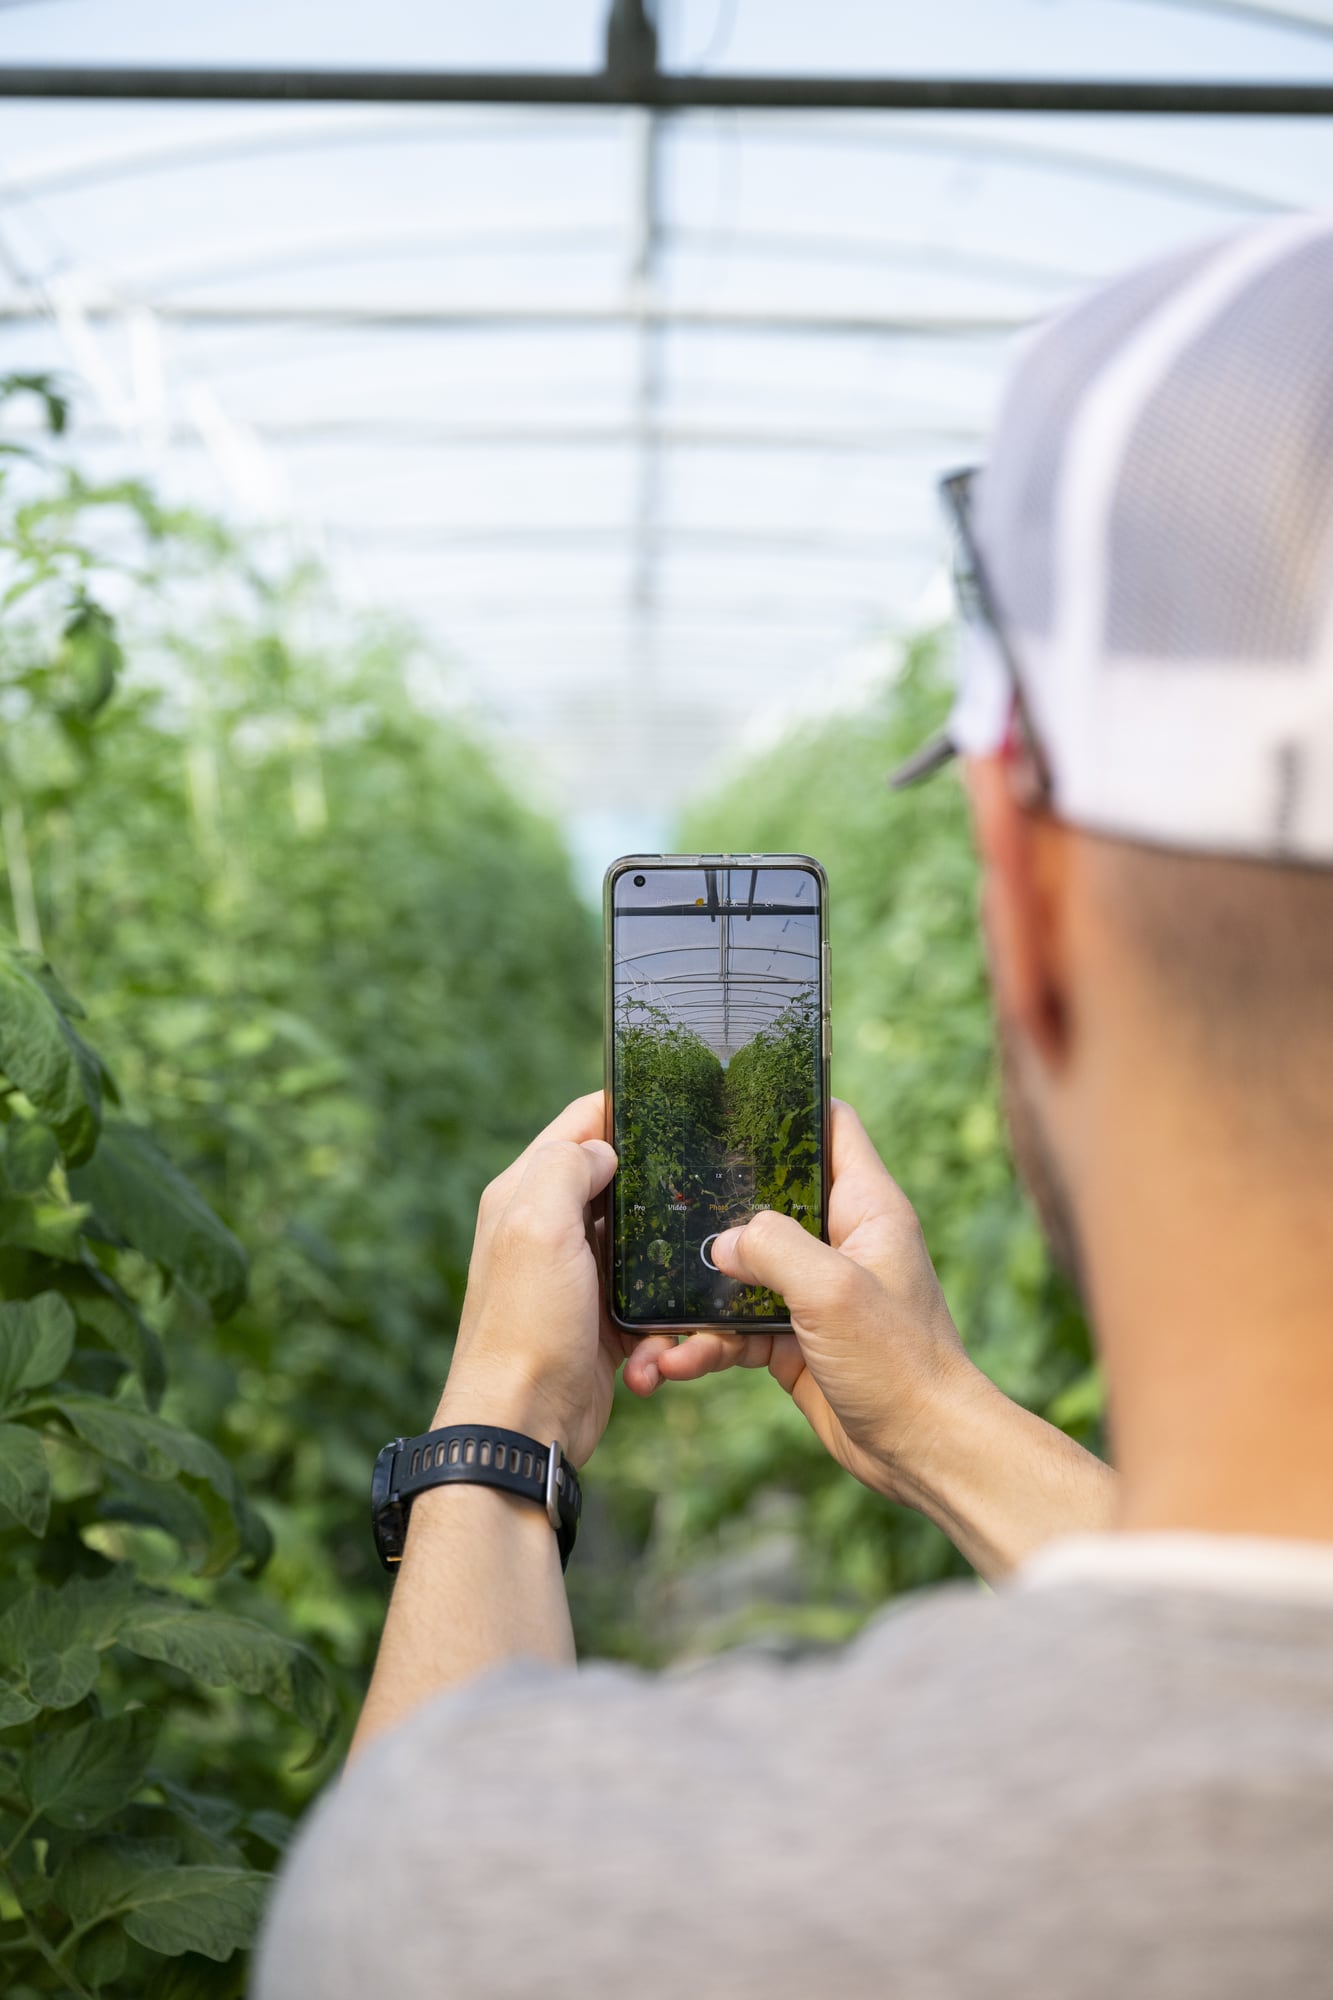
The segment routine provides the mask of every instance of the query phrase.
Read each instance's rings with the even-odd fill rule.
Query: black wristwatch
[[[372,1525],[377,1552],[385,1569],[394,1570],[402,1558],[411,1503],[420,1492],[447,1483],[484,1483],[542,1504],[556,1533],[562,1569],[566,1568],[576,1537],[582,1499],[577,1473],[561,1451],[558,1441],[542,1444],[528,1436],[495,1426],[457,1424],[386,1444],[377,1457],[372,1478]]]

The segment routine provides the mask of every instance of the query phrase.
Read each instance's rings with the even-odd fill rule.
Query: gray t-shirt
[[[574,2000],[1050,2000],[1268,2000],[1333,1995],[1333,1549],[1162,1536],[1097,1538],[1059,1545],[1002,1592],[951,1586],[889,1611],[843,1651],[787,1663],[741,1656],[661,1678],[599,1664],[567,1672],[518,1663],[438,1699],[372,1748],[314,1813],[288,1861],[262,1944],[255,2000]]]

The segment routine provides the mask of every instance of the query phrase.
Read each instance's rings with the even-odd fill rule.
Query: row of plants
[[[290,1823],[277,1787],[252,1806],[216,1771],[211,1750],[262,1695],[286,1720],[286,1759],[316,1761],[337,1727],[337,1700],[329,1678],[254,1583],[272,1552],[271,1529],[215,1440],[187,1421],[173,1390],[173,1349],[182,1329],[207,1340],[243,1304],[249,1276],[243,1248],[161,1144],[135,1091],[122,1089],[98,1032],[41,947],[42,845],[70,854],[73,804],[94,760],[97,735],[123,668],[116,622],[100,600],[89,524],[121,544],[120,569],[154,570],[168,544],[201,545],[193,522],[164,515],[138,487],[94,491],[12,441],[0,458],[0,691],[6,729],[0,752],[0,837],[18,938],[0,937],[0,1935],[0,1984],[9,1995],[233,1996],[241,1991],[243,1957]],[[0,382],[0,413],[17,398],[37,397],[53,437],[64,428],[65,404],[44,382]]]
[[[0,454],[0,847],[14,936],[0,944],[0,1989],[158,2000],[228,2000],[244,1991],[246,1950],[291,1819],[330,1771],[363,1689],[386,1598],[365,1523],[368,1469],[383,1439],[426,1421],[448,1361],[480,1186],[596,1065],[596,940],[551,827],[520,804],[485,749],[423,682],[437,668],[400,632],[347,628],[315,576],[262,567],[209,523],[162,510],[142,487],[91,488],[67,468],[61,399],[46,383],[9,383],[9,404],[45,409],[49,441]]]
[[[698,1034],[661,1007],[629,993],[618,1002],[614,1041],[618,1168],[613,1187],[612,1220],[625,1252],[617,1272],[623,1289],[615,1303],[621,1314],[637,1318],[670,1317],[682,1309],[682,1258],[676,1255],[682,1213],[710,1205],[714,1197],[714,1172],[725,1151],[724,1071],[716,1054]]]
[[[780,1302],[767,1290],[713,1281],[696,1253],[703,1238],[763,1206],[780,1207],[817,1232],[820,1219],[819,1133],[816,1125],[819,1013],[815,996],[796,998],[724,1063],[704,1039],[661,1007],[627,994],[619,1004],[615,1036],[618,1167],[612,1217],[624,1250],[615,1267],[620,1287],[617,1309],[630,1319],[683,1318],[694,1312],[764,1318],[780,1314]]]
[[[767,1027],[758,1032],[733,1055],[727,1067],[725,1086],[727,1145],[753,1165],[755,1202],[793,1214],[817,1232],[820,1218],[820,1135],[816,1120],[816,1083],[819,1073],[819,1010],[816,995],[803,994],[789,1002]]]

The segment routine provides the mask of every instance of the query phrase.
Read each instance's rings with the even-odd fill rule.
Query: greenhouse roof
[[[146,472],[171,496],[286,532],[323,556],[341,602],[401,612],[432,637],[448,677],[492,722],[588,856],[664,841],[674,812],[742,750],[881,679],[892,643],[947,611],[933,480],[980,454],[1008,356],[1020,331],[1122,264],[1266,213],[1322,202],[1333,179],[1333,118],[764,108],[663,113],[635,105],[194,102],[11,96],[0,100],[0,371],[57,369],[79,382],[74,449],[92,476]],[[931,10],[833,0],[663,0],[659,59],[670,76],[871,76],[1333,84],[1333,4],[1254,0],[939,0]],[[579,74],[603,63],[605,0],[519,0],[482,9],[387,0],[376,8],[241,0],[220,12],[122,0],[0,0],[0,66],[307,68]]]

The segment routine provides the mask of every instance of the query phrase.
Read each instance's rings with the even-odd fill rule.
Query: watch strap
[[[473,1424],[453,1424],[397,1442],[386,1482],[388,1503],[401,1505],[405,1514],[412,1500],[421,1492],[450,1483],[484,1484],[542,1504],[556,1533],[562,1568],[566,1567],[575,1542],[582,1501],[577,1473],[554,1440],[546,1443],[502,1427]]]

